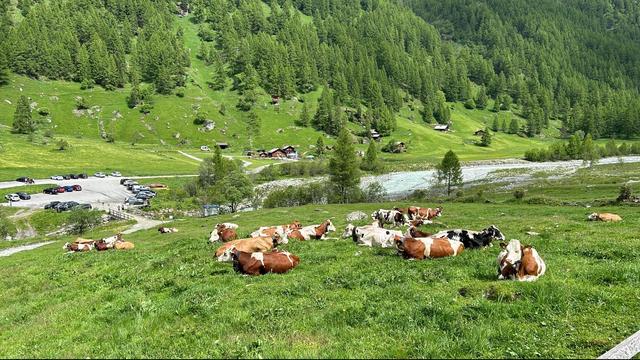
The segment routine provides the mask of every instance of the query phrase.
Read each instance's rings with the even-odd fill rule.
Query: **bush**
[[[139,108],[140,113],[147,114],[149,114],[153,108],[153,105],[152,105],[148,103],[143,103]]]
[[[365,188],[362,193],[362,201],[370,203],[382,202],[388,194],[385,189],[378,181],[374,181]]]
[[[185,88],[183,87],[177,87],[175,91],[175,95],[180,98],[183,98],[185,95]]]
[[[627,184],[625,184],[621,186],[617,200],[618,202],[622,202],[630,200],[632,196],[632,191],[631,187]]]
[[[513,194],[514,198],[518,200],[522,200],[525,196],[526,194],[525,190],[521,189],[516,189]]]
[[[85,110],[89,108],[89,106],[86,102],[86,101],[83,97],[80,97],[76,98],[76,109],[79,110]]]
[[[99,211],[93,210],[76,209],[71,212],[68,219],[69,223],[71,226],[71,232],[75,234],[82,234],[101,223],[101,214]]]
[[[202,111],[198,111],[198,112],[195,117],[193,123],[196,125],[201,125],[205,124],[207,115],[206,113]]]
[[[56,146],[57,150],[62,151],[67,150],[70,146],[70,145],[67,141],[63,139],[59,139],[56,144]]]
[[[308,204],[327,204],[327,183],[313,183],[303,186],[295,187],[291,186],[281,189],[274,190],[268,194],[263,203],[264,208],[290,207],[295,206],[300,206]]]
[[[46,116],[50,113],[48,108],[44,107],[37,109],[38,114],[40,114],[42,116]]]

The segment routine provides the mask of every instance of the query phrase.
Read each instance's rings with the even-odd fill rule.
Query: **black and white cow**
[[[496,226],[492,225],[489,227],[481,231],[477,231],[462,229],[445,230],[432,235],[432,237],[437,238],[446,237],[452,240],[461,241],[466,249],[478,248],[492,246],[492,242],[495,238],[501,241],[505,241],[505,236]]]
[[[385,224],[391,224],[394,226],[398,226],[406,224],[408,221],[407,215],[397,210],[390,210],[380,209],[371,214],[372,220],[378,221],[379,227],[383,228]]]

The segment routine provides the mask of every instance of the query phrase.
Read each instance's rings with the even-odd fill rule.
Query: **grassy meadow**
[[[331,217],[341,232],[346,214],[354,210],[370,211],[395,204],[356,204],[342,206],[330,205],[268,210],[212,218],[174,221],[180,233],[161,235],[155,229],[126,236],[137,246],[132,251],[64,255],[61,242],[0,260],[0,347],[5,357],[428,357],[596,357],[638,329],[635,315],[640,309],[638,294],[640,271],[636,261],[640,253],[636,230],[640,223],[633,207],[607,208],[622,215],[625,220],[619,224],[587,223],[584,208],[511,204],[446,204],[440,223],[425,229],[460,227],[480,229],[494,223],[508,236],[535,245],[547,264],[547,274],[535,283],[497,282],[495,259],[499,247],[466,251],[458,257],[423,261],[404,261],[392,249],[359,248],[349,240],[295,241],[282,247],[302,257],[301,265],[287,274],[246,277],[234,273],[230,264],[217,263],[213,257],[214,247],[206,242],[214,223],[228,220],[240,224],[240,233],[245,235],[259,226],[283,223],[298,219],[307,225]],[[529,230],[541,233],[536,238],[524,234]],[[105,236],[105,230],[88,236]]]

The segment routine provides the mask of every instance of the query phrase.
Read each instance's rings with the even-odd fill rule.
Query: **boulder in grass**
[[[361,211],[356,211],[348,214],[347,213],[346,220],[349,222],[353,222],[366,219],[368,216],[367,214]]]

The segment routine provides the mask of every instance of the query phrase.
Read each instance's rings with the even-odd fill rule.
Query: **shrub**
[[[153,105],[152,105],[148,103],[143,103],[139,108],[140,113],[147,114],[149,114],[153,108]]]
[[[67,141],[63,139],[59,139],[56,144],[56,146],[57,150],[62,151],[67,150],[70,146],[70,145]]]
[[[362,193],[362,200],[365,202],[372,203],[379,202],[383,201],[387,194],[385,189],[378,181],[374,181],[365,188]]]
[[[77,97],[76,100],[76,109],[79,110],[85,110],[89,108],[89,106],[86,102],[86,100],[82,97]]]
[[[46,116],[50,113],[48,108],[44,107],[37,109],[38,114],[40,114],[42,116]]]
[[[101,214],[99,211],[93,210],[76,209],[71,212],[68,219],[69,223],[71,226],[71,232],[75,234],[82,234],[101,223]]]
[[[522,200],[525,196],[526,194],[525,190],[521,189],[516,189],[513,194],[514,198],[518,200]]]
[[[185,88],[183,87],[177,87],[175,91],[175,95],[180,98],[183,98],[185,95]]]
[[[263,203],[264,208],[288,207],[310,204],[323,204],[327,203],[327,183],[313,183],[303,186],[295,187],[291,186],[281,189],[274,190],[268,194]]]
[[[207,115],[204,111],[198,111],[194,119],[193,123],[196,125],[201,125],[205,124]]]
[[[632,198],[632,191],[631,187],[627,184],[625,184],[621,186],[617,200],[618,202],[622,202],[627,201]]]

